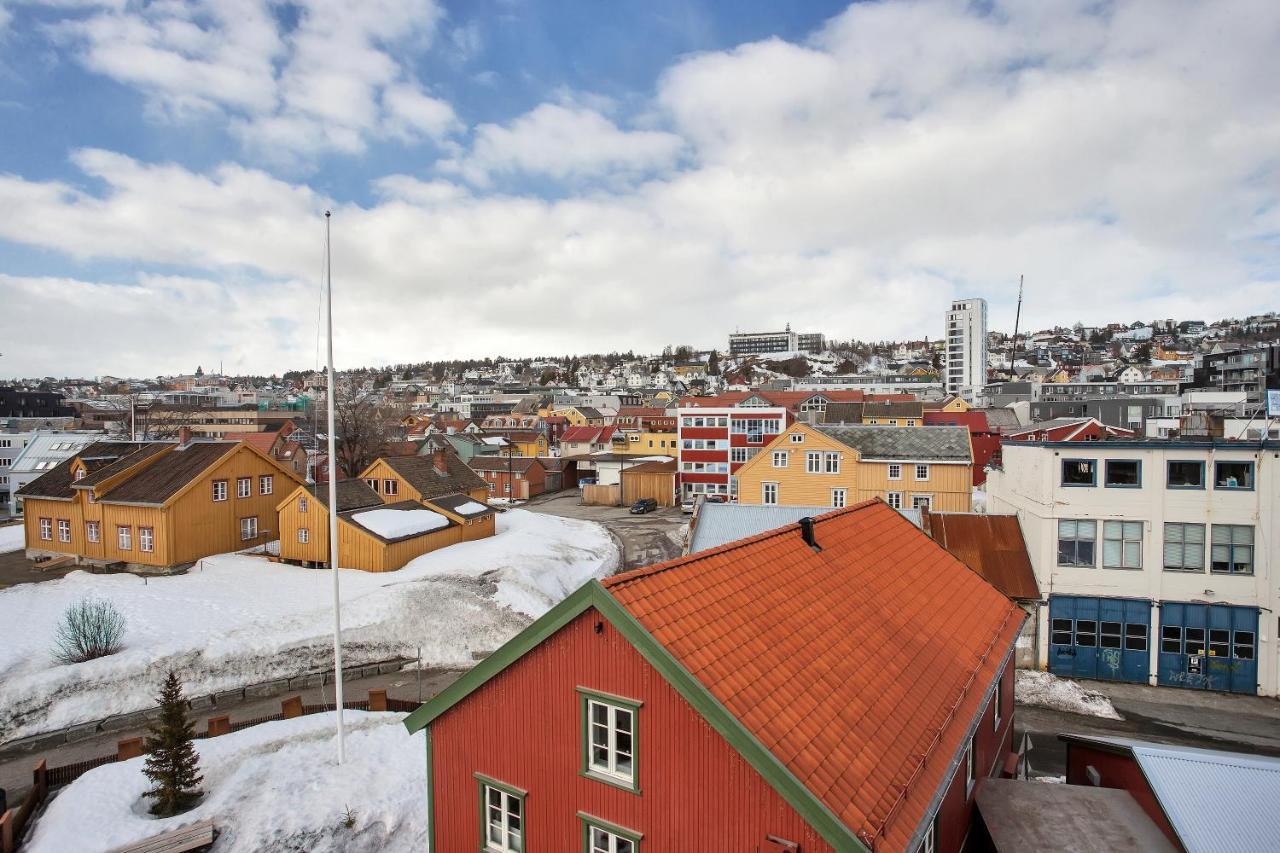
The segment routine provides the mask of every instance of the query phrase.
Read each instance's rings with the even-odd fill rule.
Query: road
[[[1065,773],[1065,745],[1057,737],[1066,732],[1128,737],[1202,748],[1259,754],[1280,757],[1280,702],[1268,698],[1104,682],[1080,681],[1090,690],[1107,695],[1124,720],[1117,721],[1019,705],[1015,715],[1015,746],[1020,742],[1022,733],[1030,733],[1032,743],[1031,766],[1035,775],[1061,775]]]
[[[664,508],[641,515],[631,515],[626,507],[589,506],[581,504],[581,494],[576,488],[538,496],[521,505],[522,509],[565,517],[595,521],[602,524],[620,543],[623,549],[622,569],[642,567],[677,557],[681,554],[684,529],[689,519],[678,507]]]

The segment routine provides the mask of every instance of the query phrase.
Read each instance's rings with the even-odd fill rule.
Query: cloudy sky
[[[224,362],[228,371],[270,372],[315,365],[324,209],[332,209],[339,367],[470,356],[660,349],[664,344],[722,345],[729,331],[781,326],[865,339],[937,336],[952,297],[986,296],[995,328],[1010,328],[1019,273],[1027,275],[1029,325],[1170,317],[1205,319],[1280,309],[1280,4],[1272,0],[1102,0],[829,2],[621,0],[605,3],[540,0],[154,0],[0,0],[0,376],[170,373]]]

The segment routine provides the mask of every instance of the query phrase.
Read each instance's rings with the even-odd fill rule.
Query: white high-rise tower
[[[958,394],[971,404],[981,392],[987,381],[988,347],[987,324],[987,303],[985,299],[976,298],[954,301],[946,315],[945,339],[946,343],[943,379],[944,390],[949,394]]]

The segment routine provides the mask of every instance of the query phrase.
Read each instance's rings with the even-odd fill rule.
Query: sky
[[[1208,320],[1280,309],[1280,10],[1275,0],[899,0],[846,4],[806,0],[554,2],[550,0],[154,0],[0,0],[0,376],[160,375],[221,364],[228,373],[274,373],[317,366],[326,209],[331,211],[336,360],[339,368],[456,358],[724,346],[729,332],[791,328],[865,340],[939,337],[950,299],[988,298],[992,328],[1011,330],[1020,274],[1026,277],[1023,328],[1167,318]]]

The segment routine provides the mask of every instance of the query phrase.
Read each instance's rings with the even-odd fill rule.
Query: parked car
[[[694,512],[696,505],[696,498],[692,497],[688,497],[681,501],[681,509],[684,514],[691,514]]]
[[[644,498],[636,501],[630,508],[630,514],[643,514],[657,510],[657,503],[655,499],[649,498]]]

